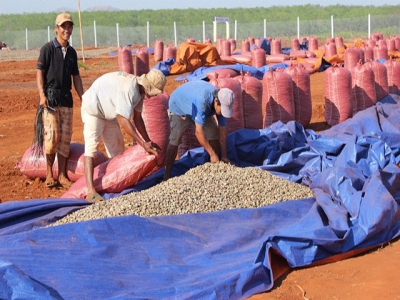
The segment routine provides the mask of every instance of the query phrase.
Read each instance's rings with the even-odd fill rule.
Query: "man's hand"
[[[230,160],[226,157],[222,157],[221,160],[222,162],[230,164]]]
[[[45,109],[46,108],[48,107],[48,100],[46,96],[45,96],[43,92],[43,95],[40,96],[40,100],[39,105],[40,106]]]
[[[162,149],[156,144],[151,141],[147,142],[145,142],[143,143],[143,147],[148,153],[153,154],[157,154],[158,151]]]
[[[152,141],[150,141],[153,148],[154,147],[157,151],[161,151],[162,150],[160,146]]]
[[[210,155],[210,162],[213,163],[218,163],[220,161],[218,155],[217,155],[214,153]]]

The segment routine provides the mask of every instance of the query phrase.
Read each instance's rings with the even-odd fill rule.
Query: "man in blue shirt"
[[[166,156],[166,166],[163,179],[166,180],[170,177],[171,170],[177,155],[178,149],[183,134],[188,127],[194,124],[196,137],[201,146],[207,151],[210,156],[210,163],[216,163],[220,161],[228,163],[226,143],[226,118],[231,118],[233,113],[234,94],[229,88],[223,88],[219,89],[207,82],[202,80],[198,80],[185,83],[179,87],[171,94],[169,102],[169,115],[171,130]]]

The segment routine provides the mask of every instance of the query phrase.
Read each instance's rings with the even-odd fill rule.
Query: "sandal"
[[[91,203],[97,203],[105,201],[105,200],[102,196],[97,193],[91,193],[93,194],[88,194],[86,197],[86,201],[87,201]]]
[[[48,178],[50,179],[46,179],[45,183],[46,187],[50,189],[56,186],[57,186],[58,183],[57,180],[56,180],[52,178]]]

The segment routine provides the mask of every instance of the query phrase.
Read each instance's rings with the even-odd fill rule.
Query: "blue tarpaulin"
[[[238,72],[248,73],[252,76],[258,79],[263,79],[264,74],[270,70],[276,70],[279,68],[284,69],[288,67],[288,65],[284,63],[279,63],[268,65],[263,66],[258,68],[250,66],[243,64],[238,63],[231,65],[222,65],[210,67],[202,67],[198,68],[190,73],[189,74],[180,76],[175,79],[177,81],[182,81],[186,80],[189,81],[205,79],[207,76],[207,74],[216,71],[220,69],[230,69],[234,70]]]
[[[200,67],[190,73],[186,75],[179,76],[174,79],[177,81],[185,81],[201,80],[207,78],[207,73],[214,72],[220,69],[230,69],[234,70],[238,72],[248,73],[252,76],[258,79],[262,79],[265,73],[271,70],[276,70],[279,68],[284,69],[288,67],[288,64],[282,63],[277,63],[263,66],[258,68],[239,63],[235,64],[229,65],[221,65],[209,67]],[[171,58],[165,61],[160,62],[154,66],[154,69],[157,69],[163,72],[166,76],[170,75],[170,66],[174,64],[175,60]]]
[[[220,69],[231,69],[237,71],[239,75],[242,71],[244,74],[248,73],[252,76],[258,79],[262,80],[265,73],[271,70],[275,71],[278,69],[285,69],[289,67],[289,65],[283,62],[284,63],[275,63],[262,66],[258,68],[239,63],[231,65],[221,65],[209,67],[200,67],[190,73],[186,75],[177,76],[175,79],[177,81],[185,81],[202,80],[207,78],[207,74],[217,71]],[[165,76],[170,75],[170,67],[175,61],[172,59],[158,63],[154,68],[158,69],[164,73]],[[332,66],[331,64],[321,57],[321,65],[318,70],[318,72],[321,72]]]
[[[285,124],[278,122],[263,130],[240,130],[228,135],[229,157],[235,165],[257,167],[299,183],[309,185],[315,194],[314,198],[292,200],[254,209],[235,209],[216,212],[144,218],[132,215],[94,220],[53,227],[44,227],[72,211],[86,207],[87,201],[76,199],[39,199],[24,201],[7,202],[0,205],[0,299],[242,299],[271,289],[280,273],[277,266],[286,264],[288,268],[302,267],[325,261],[336,256],[376,247],[398,237],[400,232],[400,169],[397,165],[400,161],[400,96],[390,95],[372,107],[358,113],[352,118],[321,133],[303,129],[296,121]],[[184,173],[187,169],[205,162],[208,156],[199,148],[190,151],[175,164],[173,176]],[[163,174],[161,169],[133,187],[132,191],[148,188],[156,184]]]

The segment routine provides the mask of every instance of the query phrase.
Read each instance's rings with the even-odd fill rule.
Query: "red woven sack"
[[[286,54],[280,53],[282,54],[276,54],[266,55],[266,62],[269,63],[281,63],[287,61],[285,60],[290,60],[290,56]]]
[[[157,61],[162,61],[163,59],[164,44],[162,40],[158,39],[157,39],[154,45],[154,61],[159,62]]]
[[[335,42],[333,41],[334,42],[329,42],[325,43],[324,48],[325,48],[325,52],[324,57],[329,58],[333,56],[337,55],[337,51]]]
[[[256,47],[254,47],[252,51],[251,49],[252,65],[253,67],[258,68],[262,67],[262,66],[266,65],[266,57],[264,49]]]
[[[242,91],[243,112],[244,118],[244,128],[249,129],[259,129],[263,128],[262,103],[262,84],[260,80],[254,77],[249,73],[237,76],[234,78],[239,81]]]
[[[386,66],[378,61],[370,61],[365,63],[371,67],[371,70],[372,68],[374,74],[375,84],[376,100],[379,101],[386,97],[389,93],[388,78],[387,70]]]
[[[389,58],[388,55],[388,48],[384,40],[379,40],[376,46],[373,48],[374,60],[382,59],[386,60]]]
[[[295,113],[295,120],[299,123],[304,127],[308,126],[311,120],[312,110],[311,94],[310,75],[304,66],[300,64],[296,64],[283,70],[291,76],[293,85],[293,97]]]
[[[247,39],[243,40],[242,39],[241,46],[241,53],[243,54],[247,52],[250,52],[250,41]]]
[[[282,121],[284,124],[295,119],[295,112],[293,96],[293,83],[290,75],[286,73],[280,68],[275,71],[271,70],[265,73],[262,80],[263,90],[262,102],[265,113],[263,121],[263,126],[265,128],[278,121]]]
[[[309,44],[308,45],[308,49],[309,51],[313,51],[318,50],[319,46],[318,48],[318,39],[315,37],[309,37],[308,40]]]
[[[356,67],[358,62],[363,59],[360,48],[359,48],[355,46],[353,47],[349,47],[345,50],[344,57],[344,65],[347,69],[351,70],[352,68]]]
[[[334,65],[326,70],[324,76],[324,84],[325,106],[325,118],[327,123],[332,126],[340,123],[346,120],[352,116],[352,102],[351,96],[352,90],[351,77],[351,73],[349,69]]]
[[[166,151],[169,142],[170,126],[167,110],[168,110],[169,95],[165,92],[157,95],[149,98],[145,98],[143,104],[142,115],[146,128],[148,134],[150,139],[162,148],[158,156],[158,161],[157,168],[161,168],[165,165]]]
[[[352,93],[353,112],[353,116],[358,112],[370,107],[376,104],[377,100],[376,96],[374,71],[372,69],[368,64],[359,63],[354,69],[354,73]]]
[[[225,39],[221,41],[221,48],[220,55],[223,56],[231,56],[232,53],[231,48],[231,44],[230,40],[225,40]]]
[[[19,168],[24,177],[31,179],[39,178],[44,179],[46,178],[46,159],[44,155],[39,157],[36,160],[33,156],[33,150],[31,145],[25,152],[22,158],[17,164],[17,168]],[[66,168],[69,179],[74,182],[84,175],[84,144],[76,143],[70,143],[70,155],[68,159]],[[108,160],[108,157],[98,150],[94,157],[93,165],[96,166]],[[58,176],[58,161],[56,157],[53,167],[53,175],[56,179]]]
[[[118,50],[118,65],[119,71],[123,71],[127,73],[132,74],[134,73],[134,68],[133,63],[132,54],[130,46],[121,46]]]
[[[123,154],[116,156],[94,168],[93,180],[96,191],[102,193],[118,193],[132,186],[150,174],[157,164],[157,156],[149,154],[139,145],[134,145],[126,150]],[[61,198],[85,198],[87,195],[87,186],[85,177],[82,177],[72,185],[68,191],[61,196]]]
[[[300,43],[298,38],[293,37],[291,40],[291,50],[294,51],[299,51],[300,49]]]
[[[284,53],[282,51],[281,39],[277,38],[273,38],[271,41],[271,55],[280,54]]]
[[[206,75],[209,80],[213,80],[217,78],[232,78],[237,76],[238,74],[238,72],[236,70],[228,68],[221,68],[211,72],[206,73],[208,74]]]
[[[134,61],[135,61],[135,66],[134,74],[137,76],[141,76],[142,74],[146,74],[150,71],[149,62],[149,54],[146,48],[139,48],[136,53]]]
[[[391,59],[384,62],[384,64],[387,69],[388,79],[389,93],[392,94],[398,94],[400,91],[400,62]]]
[[[177,50],[175,46],[171,45],[168,45],[164,47],[163,58],[164,62],[165,61],[170,58],[176,60],[177,52]]]

